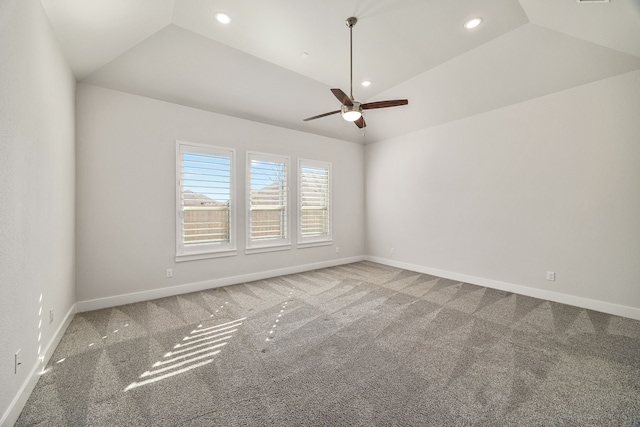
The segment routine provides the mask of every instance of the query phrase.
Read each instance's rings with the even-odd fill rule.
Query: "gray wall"
[[[6,411],[23,386],[27,386],[32,374],[38,367],[38,347],[42,357],[74,303],[74,215],[75,181],[74,146],[74,101],[75,81],[61,54],[41,5],[38,0],[1,0],[0,5],[0,348],[0,416],[4,419],[10,414]],[[15,375],[13,355],[20,348],[23,365]],[[54,322],[49,325],[49,311],[54,308]]]
[[[223,284],[302,266],[344,262],[364,255],[364,148],[360,145],[243,120],[80,83],[77,95],[77,192],[77,296],[80,310],[149,298]],[[296,173],[291,174],[292,249],[287,251],[245,255],[245,166],[247,150],[290,156],[292,172],[298,157],[331,162],[333,166],[333,218],[334,246],[296,249]],[[237,239],[238,255],[233,257],[175,263],[175,140],[235,148],[237,161]],[[165,268],[173,268],[173,279],[165,278]]]
[[[615,77],[367,146],[365,152],[366,184],[367,254],[381,261],[445,275],[593,308],[640,318],[640,119],[640,72],[635,71]],[[546,281],[546,271],[556,271],[557,281]]]

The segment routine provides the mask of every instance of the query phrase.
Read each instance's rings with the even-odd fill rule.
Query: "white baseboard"
[[[64,319],[49,341],[44,350],[43,355],[43,359],[38,359],[30,371],[25,381],[19,390],[17,394],[0,420],[0,426],[13,426],[20,415],[28,399],[35,387],[39,379],[43,369],[48,363],[51,356],[57,347],[72,320],[76,310],[76,305],[74,304],[67,313]]]
[[[373,262],[448,279],[482,286],[551,301],[565,304],[633,319],[640,320],[640,309],[566,294],[545,290],[474,276],[407,263],[373,256],[366,256],[366,260]]]
[[[290,274],[294,274],[329,267],[357,262],[365,260],[365,256],[352,257],[278,269],[210,280],[139,292],[77,302],[77,311],[82,312],[112,307],[127,304],[183,294],[242,283],[270,278]]]

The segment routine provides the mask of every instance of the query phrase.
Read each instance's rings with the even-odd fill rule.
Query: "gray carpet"
[[[640,419],[640,322],[597,312],[361,261],[353,264],[79,314],[75,316],[19,418],[16,426],[255,426],[322,425],[445,426],[468,425],[637,426]]]

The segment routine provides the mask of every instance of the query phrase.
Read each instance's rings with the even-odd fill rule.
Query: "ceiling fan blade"
[[[331,91],[335,96],[341,103],[342,104],[348,106],[352,106],[353,104],[352,100],[343,91],[339,89],[331,89]]]
[[[308,121],[320,118],[338,113],[342,110],[337,110],[335,111],[334,111],[322,114],[307,118],[303,119],[303,121]]]
[[[363,109],[370,109],[383,108],[399,106],[408,104],[408,99],[402,99],[400,100],[394,100],[382,101],[366,103],[362,104],[361,107]]]
[[[360,118],[353,122],[360,128],[362,128],[366,127],[366,122],[365,124],[364,116],[361,116]]]

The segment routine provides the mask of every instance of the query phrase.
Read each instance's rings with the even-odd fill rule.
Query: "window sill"
[[[291,250],[291,244],[283,244],[281,245],[274,245],[258,247],[246,248],[244,252],[246,255],[253,254],[271,252]]]
[[[299,242],[297,244],[297,248],[302,249],[302,248],[306,248],[324,246],[332,245],[333,244],[333,240],[318,240],[320,241]]]
[[[234,249],[233,250],[229,250],[214,252],[203,253],[183,254],[175,256],[175,262],[183,262],[199,260],[227,257],[236,256],[238,251]]]

